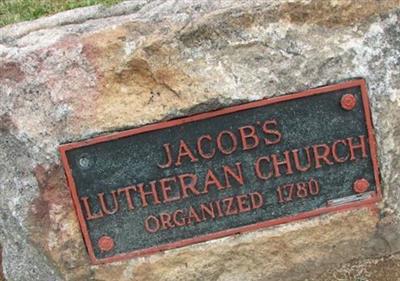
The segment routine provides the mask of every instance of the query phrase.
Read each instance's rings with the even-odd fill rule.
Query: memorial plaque
[[[327,212],[372,205],[381,198],[375,143],[366,88],[365,80],[356,80],[340,84],[258,101],[94,138],[80,142],[61,145],[60,150],[74,204],[89,255],[93,263],[107,262],[151,253],[314,216]]]

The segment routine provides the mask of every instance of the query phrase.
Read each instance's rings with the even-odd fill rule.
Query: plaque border
[[[167,250],[181,247],[214,239],[252,231],[259,229],[313,217],[323,214],[336,211],[342,211],[367,207],[375,210],[377,207],[376,203],[382,199],[381,183],[377,157],[377,152],[375,134],[372,122],[366,83],[365,79],[357,79],[335,84],[270,98],[224,108],[213,111],[161,122],[106,135],[98,136],[87,140],[59,145],[59,150],[64,168],[68,185],[71,195],[89,257],[92,264],[100,264],[118,261],[130,258],[148,255]],[[278,103],[307,97],[328,92],[350,88],[359,86],[361,89],[361,93],[364,112],[364,118],[367,128],[368,140],[374,174],[376,189],[369,198],[362,200],[342,204],[323,207],[317,209],[275,219],[260,222],[244,226],[232,228],[160,245],[115,255],[114,256],[100,259],[96,258],[86,222],[80,205],[76,186],[72,175],[72,171],[67,158],[66,152],[73,149],[127,137],[143,133],[180,125],[195,121],[204,120],[218,116]]]

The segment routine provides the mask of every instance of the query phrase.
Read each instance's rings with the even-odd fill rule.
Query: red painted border
[[[381,200],[382,196],[377,157],[376,143],[367,93],[366,80],[360,79],[308,90],[293,94],[276,97],[248,103],[218,110],[186,117],[178,119],[149,125],[142,127],[97,137],[80,142],[65,144],[59,147],[61,158],[65,171],[68,184],[79,221],[90,259],[93,264],[98,264],[151,254],[162,251],[231,235],[246,232],[253,231],[257,229],[280,224],[311,217],[334,211],[340,211],[364,207],[375,207],[375,203]],[[250,225],[225,230],[178,241],[118,255],[109,258],[97,259],[94,254],[93,246],[90,239],[88,230],[79,201],[75,183],[73,178],[72,173],[66,154],[68,150],[118,139],[134,135],[180,125],[240,111],[282,102],[349,88],[356,87],[360,87],[368,135],[370,150],[376,185],[376,191],[373,196],[364,200],[336,206],[326,207],[294,215],[266,221]]]

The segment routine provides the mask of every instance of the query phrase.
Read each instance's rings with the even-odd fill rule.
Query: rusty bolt
[[[102,236],[98,241],[98,245],[101,251],[106,252],[112,250],[114,247],[114,241],[111,237],[107,236]]]
[[[351,94],[346,94],[342,96],[341,101],[341,105],[343,109],[348,110],[352,110],[356,105],[356,98]]]
[[[362,193],[368,190],[369,186],[369,182],[364,178],[362,178],[357,180],[356,180],[353,185],[353,188],[354,192],[358,193]]]

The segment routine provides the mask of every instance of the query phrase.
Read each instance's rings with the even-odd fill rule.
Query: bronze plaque
[[[339,84],[240,105],[170,121],[163,122],[61,146],[60,150],[74,204],[89,255],[93,263],[109,262],[129,257],[139,256],[203,241],[314,216],[327,212],[373,205],[381,198],[375,143],[366,88],[364,79]]]

